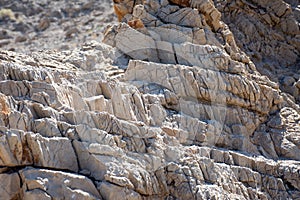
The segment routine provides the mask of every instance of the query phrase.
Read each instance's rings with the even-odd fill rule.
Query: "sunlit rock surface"
[[[136,6],[128,1],[115,2],[115,10],[122,23],[106,28],[103,43],[91,41],[74,50],[62,51],[48,50],[24,54],[0,50],[0,199],[278,199],[300,199],[300,109],[296,98],[282,90],[282,84],[271,77],[261,75],[256,66],[261,67],[262,62],[254,60],[247,47],[243,48],[238,44],[244,42],[230,26],[238,22],[222,16],[231,6],[242,4],[250,9],[262,3],[233,1],[232,5],[203,1],[163,1],[152,0],[145,2],[135,0]],[[277,17],[288,15],[286,21],[297,14],[297,9],[292,10],[286,2],[287,12]],[[281,31],[287,34],[298,34],[298,28],[281,27]],[[299,89],[296,82],[287,79],[288,84],[294,84],[295,94]],[[272,9],[278,16],[281,10]],[[122,2],[127,6],[124,11]],[[254,10],[254,15],[261,15]],[[280,58],[275,62],[280,65]]]

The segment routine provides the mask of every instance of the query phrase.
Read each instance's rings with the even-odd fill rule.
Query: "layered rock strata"
[[[220,2],[214,1],[216,3],[216,7],[222,14],[222,18],[224,21],[230,28],[235,36],[238,46],[250,56],[252,61],[256,64],[258,70],[263,74],[280,84],[282,90],[290,94],[299,102],[299,83],[300,45],[300,11],[299,2],[291,0],[284,1],[280,0],[272,1],[245,1],[236,0],[232,1],[224,1]]]
[[[239,47],[229,28],[221,19],[221,14],[212,1],[176,2],[150,0],[146,2],[137,2],[118,18],[125,23],[109,27],[105,34],[104,43],[91,42],[78,49],[63,52],[45,51],[25,55],[4,51],[0,51],[0,169],[1,199],[170,199],[300,199],[300,109],[290,96],[281,91],[279,85],[257,71],[254,63]],[[116,2],[117,9],[123,2]]]

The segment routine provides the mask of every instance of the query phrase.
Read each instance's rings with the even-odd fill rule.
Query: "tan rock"
[[[78,171],[78,166],[76,156],[73,148],[71,142],[66,138],[44,138],[38,134],[37,135],[31,134],[26,134],[27,143],[32,153],[34,165],[43,167],[48,167],[60,169],[67,169],[76,172]]]
[[[298,83],[299,77],[296,63],[298,52],[296,7],[280,0],[268,1],[223,1],[199,0],[184,1],[152,0],[145,1],[115,0],[114,5],[120,21],[125,22],[108,28],[104,37],[105,44],[90,41],[78,49],[63,51],[42,51],[26,55],[12,52],[0,51],[0,176],[3,190],[0,198],[11,199],[159,199],[296,199],[300,197],[299,174],[299,126]],[[90,9],[93,4],[82,4],[82,9]],[[285,69],[275,65],[287,65],[296,66]],[[262,76],[255,66],[262,72],[271,71]],[[74,33],[72,27],[65,32]]]
[[[19,173],[12,173],[8,174],[2,173],[0,175],[0,197],[2,199],[20,199],[21,197],[21,191],[20,178],[18,174]]]
[[[43,31],[47,29],[50,25],[50,20],[47,18],[42,18],[37,27],[38,30]]]
[[[100,192],[101,196],[105,199],[111,200],[116,199],[122,199],[124,198],[136,200],[140,200],[142,199],[141,195],[136,192],[125,187],[120,187],[116,185],[106,182],[102,182],[98,187],[98,189]],[[116,192],[117,191],[119,192]]]
[[[20,175],[22,179],[23,184],[24,196],[25,199],[36,199],[40,198],[45,199],[54,199],[67,198],[71,197],[75,199],[101,199],[101,197],[91,180],[85,177],[80,175],[62,172],[48,170],[42,169],[26,168],[20,171]]]
[[[45,138],[38,134],[25,133],[21,131],[9,131],[3,128],[4,133],[6,133],[1,136],[2,142],[0,153],[1,161],[1,165],[13,167],[19,166],[30,165],[34,165],[42,167],[48,167],[60,169],[67,169],[76,172],[78,171],[77,161],[74,152],[73,148],[70,141],[66,138]]]

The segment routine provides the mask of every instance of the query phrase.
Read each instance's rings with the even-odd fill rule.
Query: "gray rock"
[[[108,27],[103,38],[106,44],[90,41],[78,48],[69,48],[65,51],[46,50],[27,54],[0,51],[0,177],[2,189],[0,199],[296,199],[300,197],[299,166],[299,132],[300,110],[297,98],[299,77],[297,73],[283,74],[276,78],[263,76],[256,69],[257,63],[264,63],[264,69],[271,70],[266,61],[267,47],[257,40],[266,33],[260,29],[267,23],[272,27],[268,34],[275,40],[262,40],[270,47],[278,46],[279,51],[285,52],[292,64],[297,51],[295,43],[284,43],[298,38],[287,39],[297,32],[297,28],[286,26],[293,23],[295,6],[290,8],[285,2],[254,1],[250,3],[246,1],[215,1],[194,0],[190,1],[164,0],[135,1],[126,0],[113,4],[122,23]],[[56,15],[49,7],[50,26],[39,25],[43,36],[55,28],[58,19],[64,26],[57,38],[70,30],[69,36],[74,38],[88,30],[94,33],[91,18],[82,22],[92,26],[82,31],[77,17],[89,16],[89,12],[102,16],[103,9],[92,11],[96,4],[82,0],[74,7],[66,7],[60,11],[64,15]],[[241,49],[265,52],[254,65],[252,53],[249,58]],[[226,13],[239,23],[225,23],[221,21],[221,13]],[[64,14],[77,18],[72,21],[66,20]],[[40,2],[42,8],[48,5],[46,0]],[[49,5],[57,4],[58,9],[62,2],[54,1]],[[262,15],[266,22],[259,25]],[[248,11],[252,18],[246,19]],[[30,39],[34,33],[27,33]],[[224,15],[225,22],[230,17]],[[87,13],[82,16],[81,9]],[[100,4],[107,5],[108,0]]]
[[[21,191],[20,178],[18,174],[19,173],[12,173],[8,174],[4,173],[1,173],[0,176],[0,183],[1,199],[20,199],[21,197]]]
[[[40,198],[45,199],[55,199],[68,198],[70,197],[76,199],[102,199],[99,193],[91,180],[81,175],[62,172],[43,169],[26,168],[20,171],[20,175],[23,183],[24,199],[36,199]]]

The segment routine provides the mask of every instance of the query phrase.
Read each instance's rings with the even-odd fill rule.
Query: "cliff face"
[[[115,1],[114,7],[119,19],[123,22],[107,27],[102,42],[90,41],[75,49],[63,51],[47,50],[24,54],[0,50],[0,199],[296,199],[300,198],[300,131],[299,84],[299,6],[296,2],[272,1],[180,1],[128,1]]]
[[[236,39],[238,45],[251,59],[256,65],[258,71],[267,76],[272,80],[279,83],[281,90],[290,94],[299,102],[300,98],[299,89],[300,63],[299,50],[300,52],[299,33],[299,26],[300,16],[299,1],[290,0],[286,1],[274,0],[276,1],[225,1],[219,2],[215,1],[217,7],[222,13],[222,18],[226,24],[228,24]]]

